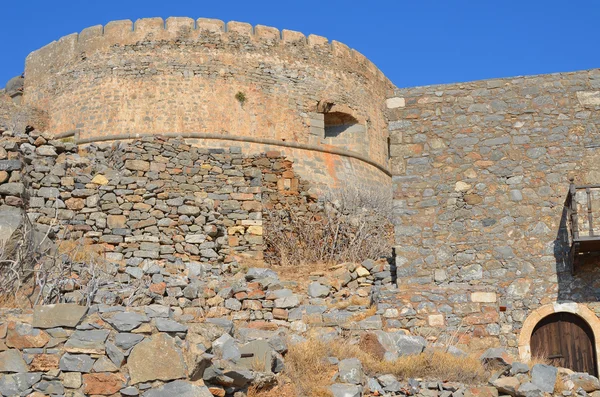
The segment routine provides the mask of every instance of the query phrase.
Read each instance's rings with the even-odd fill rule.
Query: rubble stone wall
[[[101,244],[113,261],[154,259],[220,263],[262,260],[263,201],[273,205],[284,202],[293,206],[307,202],[309,185],[295,177],[291,163],[276,152],[247,156],[243,155],[240,148],[206,149],[193,147],[181,140],[164,140],[158,137],[149,137],[137,141],[79,147],[68,141],[50,140],[50,135],[33,133],[26,140],[5,138],[0,156],[1,177],[0,198],[4,213],[26,206],[29,218],[42,227],[59,223],[60,229],[54,225],[52,232],[62,239],[86,239],[89,244]]]
[[[224,23],[218,20],[181,18],[151,18],[135,21],[115,21],[103,26],[95,26],[62,38],[29,55],[26,62],[26,75],[23,102],[47,111],[50,119],[49,131],[59,134],[80,128],[82,138],[102,138],[121,134],[182,132],[225,133],[328,147],[337,147],[362,154],[387,169],[388,152],[384,100],[394,86],[365,56],[338,42],[314,35],[306,37],[302,33],[236,22]],[[350,115],[362,128],[344,132],[337,138],[325,138],[323,112],[340,112]],[[370,175],[358,174],[361,180],[370,181]],[[327,164],[327,159],[317,152],[316,157]]]
[[[454,331],[468,344],[475,346],[501,344],[516,352],[523,322],[536,308],[559,301],[583,303],[599,314],[597,278],[599,273],[596,259],[592,257],[577,266],[572,276],[568,259],[567,226],[564,205],[571,176],[579,184],[600,182],[598,154],[600,115],[600,69],[586,71],[401,89],[387,101],[389,109],[396,239],[396,260],[399,291],[385,298],[405,305],[400,311],[404,327],[451,336]]]

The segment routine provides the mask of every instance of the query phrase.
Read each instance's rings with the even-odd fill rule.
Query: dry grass
[[[358,322],[366,319],[367,318],[375,315],[377,311],[377,307],[375,306],[371,306],[366,310],[362,310],[359,312],[351,316],[348,320],[349,323],[354,322]]]
[[[277,272],[280,280],[285,281],[292,281],[298,284],[297,291],[306,291],[309,284],[313,281],[308,277],[299,277],[299,275],[306,275],[314,273],[322,273],[326,277],[328,276],[328,272],[331,264],[318,263],[306,263],[295,266],[281,266],[267,263],[268,266]]]
[[[556,380],[554,391],[555,394],[562,394],[563,391],[569,391],[570,389],[566,383],[560,371],[557,375]]]
[[[295,388],[289,381],[283,382],[267,390],[260,389],[255,386],[250,387],[247,392],[247,397],[297,397],[298,395]]]
[[[320,397],[329,397],[331,394],[328,389],[332,378],[336,371],[335,367],[327,362],[326,358],[330,355],[328,346],[324,343],[315,339],[292,345],[289,349],[285,359],[285,367],[284,372],[294,386],[298,395]]]
[[[553,365],[550,359],[549,361],[545,356],[535,356],[531,357],[527,364],[528,364],[529,368],[531,368],[535,365],[540,364],[549,365]]]
[[[384,361],[352,344],[345,340],[337,340],[325,342],[317,338],[311,338],[306,341],[290,346],[286,359],[285,374],[296,388],[297,394],[317,397],[330,395],[328,389],[332,382],[332,378],[336,371],[336,366],[328,364],[326,357],[335,357],[341,360],[348,358],[359,358],[366,374],[372,376],[376,374],[392,374],[401,379],[416,378],[433,379],[447,381],[454,381],[469,384],[485,382],[487,374],[485,369],[477,357],[457,357],[441,350],[436,350],[422,354],[402,357],[394,361]]]

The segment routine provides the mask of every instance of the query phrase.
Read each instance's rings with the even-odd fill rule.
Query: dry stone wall
[[[24,166],[22,172],[27,187],[28,218],[40,225],[61,224],[52,231],[64,239],[88,239],[91,244],[101,244],[109,251],[108,256],[115,261],[131,259],[155,259],[228,263],[242,256],[259,260],[262,256],[262,193],[271,191],[291,193],[280,198],[287,201],[300,194],[300,188],[307,188],[307,183],[300,183],[293,172],[291,163],[272,151],[264,155],[244,156],[239,148],[219,149],[195,149],[181,140],[164,140],[152,137],[130,143],[91,145],[80,149],[70,142],[51,141],[47,134],[34,134],[25,142],[6,141],[5,146],[19,150],[10,154],[22,159],[6,160],[4,168]],[[4,196],[5,204],[21,204],[20,192]]]
[[[535,309],[554,302],[573,301],[586,304],[599,315],[596,279],[598,272],[596,259],[580,267],[571,275],[566,238],[566,222],[564,208],[570,177],[574,177],[577,183],[599,183],[597,144],[600,121],[600,70],[588,71],[403,89],[396,90],[394,97],[388,100],[395,205],[397,272],[400,291],[385,298],[390,301],[401,302],[403,306],[398,312],[403,326],[414,330],[449,336],[456,331],[464,344],[479,348],[501,343],[516,353],[519,334],[526,318]]]

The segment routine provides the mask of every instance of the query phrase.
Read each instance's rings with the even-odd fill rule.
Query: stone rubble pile
[[[170,308],[189,319],[202,317],[213,318],[225,318],[235,321],[251,321],[268,328],[270,322],[275,327],[282,324],[300,332],[304,331],[310,326],[331,326],[357,330],[380,329],[385,325],[390,326],[398,325],[391,319],[384,325],[384,317],[394,311],[387,310],[389,305],[381,304],[377,313],[359,321],[353,321],[354,317],[375,303],[377,291],[394,288],[388,277],[390,265],[384,261],[365,261],[360,265],[351,263],[335,266],[332,274],[327,277],[321,272],[308,276],[310,282],[304,293],[297,281],[282,281],[274,270],[263,268],[253,268],[224,276],[219,266],[196,262],[186,262],[179,268],[164,262],[146,259],[141,261],[127,260],[125,266],[113,267],[111,274],[107,276],[92,297],[91,303],[102,305],[114,305],[143,306],[155,304]],[[85,303],[84,288],[64,293],[62,301],[81,304]],[[86,270],[77,266],[72,269],[76,272]],[[65,289],[73,284],[64,283]]]
[[[405,335],[403,331],[384,332],[380,314],[355,323],[351,322],[351,317],[367,307],[334,308],[336,299],[346,299],[350,291],[346,286],[339,292],[321,276],[313,276],[306,295],[292,292],[293,283],[282,282],[272,269],[252,268],[231,283],[235,287],[224,287],[210,293],[214,302],[221,302],[220,310],[207,311],[214,316],[204,316],[197,310],[155,303],[144,306],[128,307],[99,303],[88,308],[72,303],[36,306],[32,312],[4,309],[0,314],[0,394],[4,396],[23,395],[41,396],[50,395],[81,396],[93,395],[156,396],[188,395],[193,396],[242,396],[250,385],[264,387],[277,383],[276,375],[283,370],[288,344],[303,341],[310,326],[326,338],[339,337],[344,329],[360,330],[377,328],[375,332],[389,359],[405,354],[423,352],[426,343],[425,339]],[[346,265],[345,272],[353,271],[347,280],[359,280],[357,270],[364,266]],[[382,265],[374,262],[363,264],[374,269]],[[367,274],[361,276],[366,282]]]
[[[286,354],[291,345],[307,340],[308,334],[285,324],[267,327],[264,323],[237,321],[220,318],[193,318],[169,307],[156,304],[133,308],[100,304],[87,307],[68,303],[38,306],[32,311],[3,309],[0,314],[0,396],[131,396],[164,397],[177,395],[198,397],[221,396],[244,397],[251,386],[263,388],[275,385],[285,370]],[[469,385],[437,379],[401,379],[391,374],[367,374],[359,359],[323,357],[336,371],[329,390],[334,397],[386,396],[447,397],[494,397],[595,396],[600,395],[600,381],[593,376],[543,364],[530,365],[514,361],[503,348],[494,348],[485,352],[480,359],[490,370],[489,383],[484,385]],[[382,360],[393,360],[405,355],[426,354],[431,347],[424,338],[407,335],[403,331],[377,330],[357,333],[361,337],[374,336],[381,349]],[[340,327],[317,329],[319,337],[326,341],[342,336]],[[248,274],[269,277],[270,270],[254,269]],[[466,354],[456,349],[448,352],[459,356]]]

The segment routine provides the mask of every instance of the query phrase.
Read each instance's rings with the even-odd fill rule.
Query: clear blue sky
[[[97,24],[104,24],[111,20],[174,16],[205,17],[246,22],[316,34],[340,41],[366,55],[399,87],[468,81],[488,78],[570,71],[600,67],[600,52],[597,47],[600,36],[600,0],[411,0],[367,1],[345,0],[303,1],[217,0],[213,1],[185,0],[32,0],[26,1],[0,0],[0,88],[10,78],[23,72],[26,54],[60,37]]]

